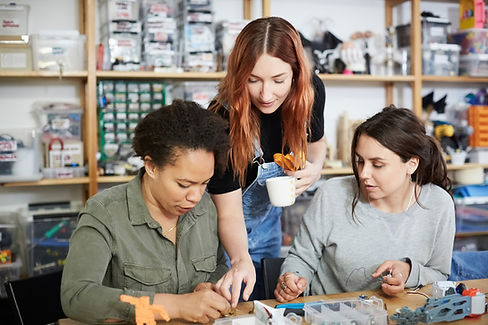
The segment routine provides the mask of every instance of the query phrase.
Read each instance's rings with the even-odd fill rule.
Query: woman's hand
[[[230,305],[226,299],[216,292],[208,288],[200,287],[199,290],[187,294],[179,295],[173,295],[170,303],[172,308],[170,309],[176,308],[175,314],[170,314],[171,318],[178,318],[197,323],[205,323],[229,313],[231,309]]]
[[[274,293],[276,300],[283,303],[289,301],[298,297],[302,293],[303,293],[307,285],[307,280],[303,277],[301,277],[291,272],[287,272],[279,277]]]
[[[307,161],[305,165],[304,169],[293,172],[291,171],[285,171],[287,175],[295,177],[296,181],[296,198],[300,195],[319,179],[320,179],[322,170],[323,162],[318,163],[314,163]]]
[[[243,300],[247,301],[254,288],[256,277],[255,268],[249,255],[249,258],[241,259],[234,262],[231,260],[231,268],[222,278],[218,280],[215,286],[217,291],[229,301],[234,309],[237,306],[241,289],[242,283],[245,282],[245,288],[242,295]],[[232,293],[231,295],[230,288],[232,285]]]
[[[382,276],[383,273],[388,273],[388,275],[383,275],[383,282],[381,286],[383,292],[388,295],[393,296],[403,292],[405,288],[405,284],[409,276],[411,267],[409,263],[404,262],[397,260],[391,260],[383,262],[377,269],[375,273],[371,275],[376,278]]]

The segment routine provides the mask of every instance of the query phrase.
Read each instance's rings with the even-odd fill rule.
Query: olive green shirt
[[[177,228],[176,246],[162,234],[162,227],[150,215],[143,199],[141,188],[142,172],[130,182],[113,187],[95,195],[87,201],[85,209],[80,213],[78,225],[71,237],[69,251],[64,269],[61,288],[61,299],[64,312],[70,318],[89,323],[97,323],[109,318],[118,319],[130,322],[135,322],[134,306],[119,301],[121,294],[136,296],[149,296],[152,304],[155,293],[165,293],[180,294],[192,292],[197,284],[203,282],[215,282],[223,276],[227,270],[225,254],[218,237],[218,226],[216,209],[208,194],[204,194],[198,205],[189,212],[179,217]]]

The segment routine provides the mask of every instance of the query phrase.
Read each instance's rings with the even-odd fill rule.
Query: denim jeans
[[[283,169],[275,163],[269,163],[259,164],[257,176],[251,185],[244,189],[242,199],[244,216],[248,238],[249,252],[256,270],[256,284],[249,300],[263,299],[264,295],[264,283],[262,275],[261,259],[265,257],[279,257],[281,249],[281,218],[282,208],[272,206],[270,202],[266,187],[266,179],[273,177],[284,175]]]
[[[453,281],[458,281],[484,278],[488,278],[488,250],[484,251],[469,251],[465,252],[459,251],[453,251],[452,261],[451,268],[451,273],[448,280]]]

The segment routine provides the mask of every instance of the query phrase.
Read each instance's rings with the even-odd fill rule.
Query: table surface
[[[348,298],[357,298],[361,295],[374,296],[383,300],[388,313],[389,317],[397,311],[400,307],[406,306],[413,310],[425,304],[427,298],[419,294],[408,294],[406,289],[403,294],[393,297],[386,296],[380,290],[376,291],[370,291],[352,292],[324,295],[300,297],[294,300],[290,301],[295,303],[310,302],[321,300],[332,300]],[[435,324],[471,325],[488,324],[488,314],[484,313],[481,317],[472,319],[465,318],[454,322],[440,322]],[[483,294],[488,294],[488,279],[480,279],[476,280],[461,281],[469,288],[479,288]],[[244,315],[252,313],[253,307],[253,302],[243,302],[239,303],[234,315]],[[63,319],[59,321],[59,325],[80,325],[81,323],[68,319]],[[432,292],[432,286],[428,285],[417,291],[419,291],[431,296]],[[263,300],[262,302],[272,307],[279,303],[275,299]],[[162,321],[157,324],[191,324],[187,322],[175,320],[168,323]]]

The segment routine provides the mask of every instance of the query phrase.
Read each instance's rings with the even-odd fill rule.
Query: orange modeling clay
[[[135,306],[135,317],[137,325],[157,325],[154,316],[154,312],[157,312],[167,323],[170,319],[170,318],[166,311],[162,306],[156,305],[152,305],[149,303],[150,299],[148,296],[136,297],[131,296],[127,295],[121,295],[120,300]]]
[[[280,166],[284,169],[290,171],[296,171],[300,169],[300,162],[298,158],[289,154],[284,155],[280,153],[275,153],[273,156],[274,162]]]

